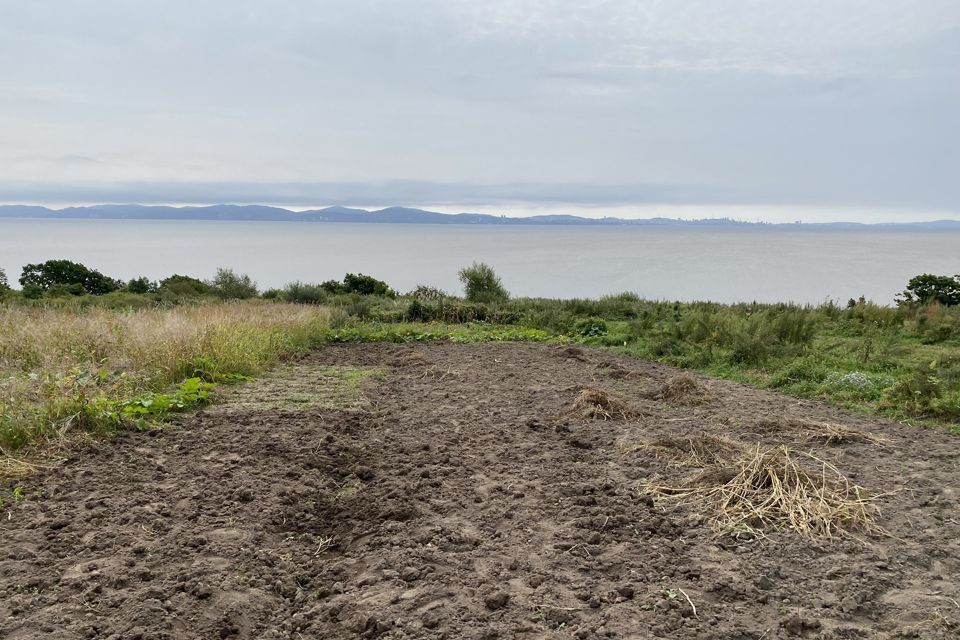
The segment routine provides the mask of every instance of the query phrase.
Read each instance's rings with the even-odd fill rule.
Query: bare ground
[[[235,389],[229,401],[157,432],[127,433],[89,448],[27,481],[26,500],[5,504],[0,522],[0,638],[200,639],[215,638],[745,638],[955,638],[960,636],[960,505],[957,437],[862,416],[701,376],[664,387],[676,370],[595,350],[522,344],[438,345],[358,345],[329,347],[263,380]],[[742,443],[788,444],[816,454],[879,497],[881,533],[816,541],[782,529],[763,536],[715,534],[703,510],[642,494],[642,482],[678,482],[693,472],[646,445],[704,434]],[[883,444],[846,439],[817,442],[790,426],[800,420],[827,422],[889,439]],[[623,402],[607,415],[571,411],[583,389],[602,389]]]

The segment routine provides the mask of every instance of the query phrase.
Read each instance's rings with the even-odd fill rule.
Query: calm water
[[[477,259],[492,264],[515,295],[554,297],[592,297],[629,290],[652,299],[820,302],[828,298],[843,300],[861,295],[888,304],[911,276],[924,272],[960,274],[960,233],[901,231],[827,231],[821,230],[539,227],[521,228],[414,225],[242,222],[78,221],[0,220],[0,265],[14,281],[24,264],[54,258],[73,259],[123,279],[143,275],[156,279],[175,273],[210,277],[218,266],[229,266],[252,275],[262,288],[279,286],[291,280],[317,281],[342,277],[345,272],[360,272],[380,277],[402,292],[422,283],[458,291],[457,269]]]

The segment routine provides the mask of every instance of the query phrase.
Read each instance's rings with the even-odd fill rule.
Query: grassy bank
[[[461,342],[498,340],[575,342],[605,347],[633,355],[871,413],[932,424],[960,431],[960,308],[935,304],[886,307],[862,301],[814,306],[656,302],[627,294],[590,300],[503,299],[479,304],[424,288],[406,295],[319,292],[310,288],[311,304],[295,304],[282,292],[267,299],[227,302],[204,298],[168,306],[154,295],[119,294],[30,301],[13,298],[0,305],[0,445],[9,463],[24,446],[72,440],[80,434],[101,433],[124,426],[141,425],[207,402],[214,386],[257,375],[284,357],[330,342],[369,341],[406,342],[445,339]]]
[[[95,307],[0,305],[0,446],[7,455],[31,443],[68,439],[79,433],[104,431],[129,423],[203,403],[208,397],[210,385],[258,373],[288,354],[308,350],[323,340],[331,317],[326,308],[287,304],[247,303],[225,303],[119,311]]]

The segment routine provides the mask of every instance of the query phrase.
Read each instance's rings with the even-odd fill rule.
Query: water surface
[[[653,299],[736,301],[790,301],[810,303],[861,296],[888,304],[912,276],[923,272],[960,274],[960,232],[746,228],[575,227],[547,226],[523,228],[482,226],[211,221],[0,220],[0,264],[13,282],[24,264],[55,258],[73,259],[122,279],[144,275],[156,279],[175,273],[209,278],[218,266],[228,266],[253,276],[262,288],[280,286],[292,280],[319,281],[342,277],[345,272],[360,272],[380,277],[402,292],[422,283],[458,292],[457,269],[477,259],[493,265],[510,291],[516,295],[554,297],[594,297],[628,290]]]

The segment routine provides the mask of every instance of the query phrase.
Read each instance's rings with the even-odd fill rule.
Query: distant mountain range
[[[127,204],[104,204],[57,209],[26,205],[0,205],[0,218],[61,219],[241,221],[325,222],[354,223],[497,225],[527,226],[540,225],[613,226],[782,227],[881,228],[899,228],[933,230],[960,230],[960,220],[942,220],[922,222],[865,224],[848,222],[814,223],[752,223],[723,218],[717,219],[683,220],[658,217],[645,219],[601,218],[590,218],[568,215],[541,215],[526,217],[512,217],[473,213],[448,214],[407,207],[391,207],[373,211],[337,206],[305,211],[291,211],[283,208],[258,205],[162,206]]]

